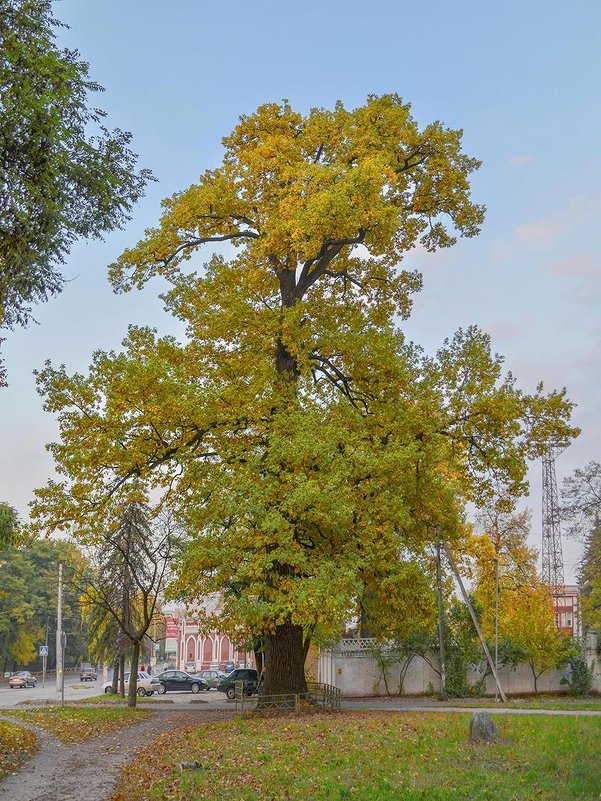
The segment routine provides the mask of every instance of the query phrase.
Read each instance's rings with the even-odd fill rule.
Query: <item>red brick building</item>
[[[566,585],[561,593],[555,594],[554,599],[555,621],[558,629],[567,635],[578,638],[582,636],[580,616],[579,589],[576,585]]]
[[[254,655],[239,649],[227,634],[214,630],[207,633],[200,633],[198,620],[191,609],[187,609],[183,606],[170,606],[163,608],[165,619],[165,661],[179,669],[192,672],[215,667],[223,670],[228,663],[238,667],[254,667]]]

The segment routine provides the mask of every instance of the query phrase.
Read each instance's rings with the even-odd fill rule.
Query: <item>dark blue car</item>
[[[179,670],[169,670],[159,674],[156,678],[160,683],[159,694],[163,694],[169,691],[190,691],[195,694],[201,691],[208,691],[209,687],[208,683],[198,676],[194,676]]]
[[[217,686],[217,690],[225,693],[228,699],[234,699],[236,690],[236,681],[244,681],[244,691],[245,695],[251,695],[257,692],[258,682],[258,675],[256,670],[252,669],[235,669],[227,675],[223,677]]]

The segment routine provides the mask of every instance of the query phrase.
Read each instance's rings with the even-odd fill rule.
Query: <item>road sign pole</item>
[[[42,687],[45,687],[45,682],[47,662],[48,650],[48,646],[47,642],[43,645],[39,646],[39,655],[42,659],[43,674],[42,681]]]

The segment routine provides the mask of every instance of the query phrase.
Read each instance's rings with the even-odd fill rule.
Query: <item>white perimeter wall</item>
[[[363,696],[386,695],[386,690],[381,673],[375,659],[366,653],[324,651],[319,654],[318,669],[318,681],[334,685],[340,689],[343,696]],[[433,688],[436,693],[440,688],[440,679],[438,675],[422,657],[415,657],[410,664],[404,680],[403,695],[419,695]],[[503,690],[508,694],[534,693],[534,680],[528,664],[520,664],[516,670],[501,669],[499,674]],[[559,671],[551,669],[538,678],[538,692],[565,692],[567,688],[561,684],[561,679],[567,675],[566,670]],[[392,665],[389,671],[388,686],[389,692],[394,695],[399,693],[400,664],[396,663]],[[587,655],[588,663],[594,662],[595,675],[593,689],[601,693],[601,665],[593,652]],[[486,694],[495,695],[495,685],[493,676],[488,676],[484,690]],[[475,683],[479,678],[479,674],[468,674],[469,681]],[[436,656],[432,656],[432,662],[437,666]]]

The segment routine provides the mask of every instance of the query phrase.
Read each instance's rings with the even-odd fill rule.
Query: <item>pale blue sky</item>
[[[5,347],[10,387],[0,393],[0,498],[14,504],[24,516],[33,488],[46,482],[53,468],[43,445],[56,434],[53,419],[42,411],[31,372],[48,358],[71,369],[85,370],[93,350],[118,346],[129,322],[154,324],[161,330],[177,330],[156,299],[158,281],[141,293],[113,296],[106,280],[106,265],[158,218],[160,199],[189,185],[221,158],[220,138],[231,130],[239,114],[250,113],[262,102],[288,98],[294,107],[331,106],[338,98],[351,107],[363,103],[368,93],[397,92],[411,103],[421,125],[438,118],[451,127],[463,127],[465,150],[484,162],[473,183],[475,198],[489,207],[482,235],[434,256],[415,252],[407,263],[424,271],[425,286],[405,331],[430,351],[458,327],[476,323],[488,330],[522,386],[530,389],[541,378],[551,387],[566,385],[577,404],[576,422],[584,429],[581,437],[557,462],[559,478],[599,455],[601,384],[601,258],[599,254],[601,207],[601,90],[601,3],[597,0],[505,0],[500,4],[479,0],[437,0],[419,5],[401,0],[339,0],[194,2],[190,0],[63,0],[54,4],[56,16],[72,27],[60,33],[60,42],[78,49],[91,66],[91,75],[107,89],[95,102],[109,113],[108,124],[132,131],[141,165],[152,168],[157,178],[125,231],[113,233],[102,243],[78,243],[65,268],[71,280],[62,295],[36,311],[40,325],[10,335]],[[534,464],[532,475],[533,543],[540,538],[540,468]],[[571,578],[579,547],[566,541],[566,578]]]

